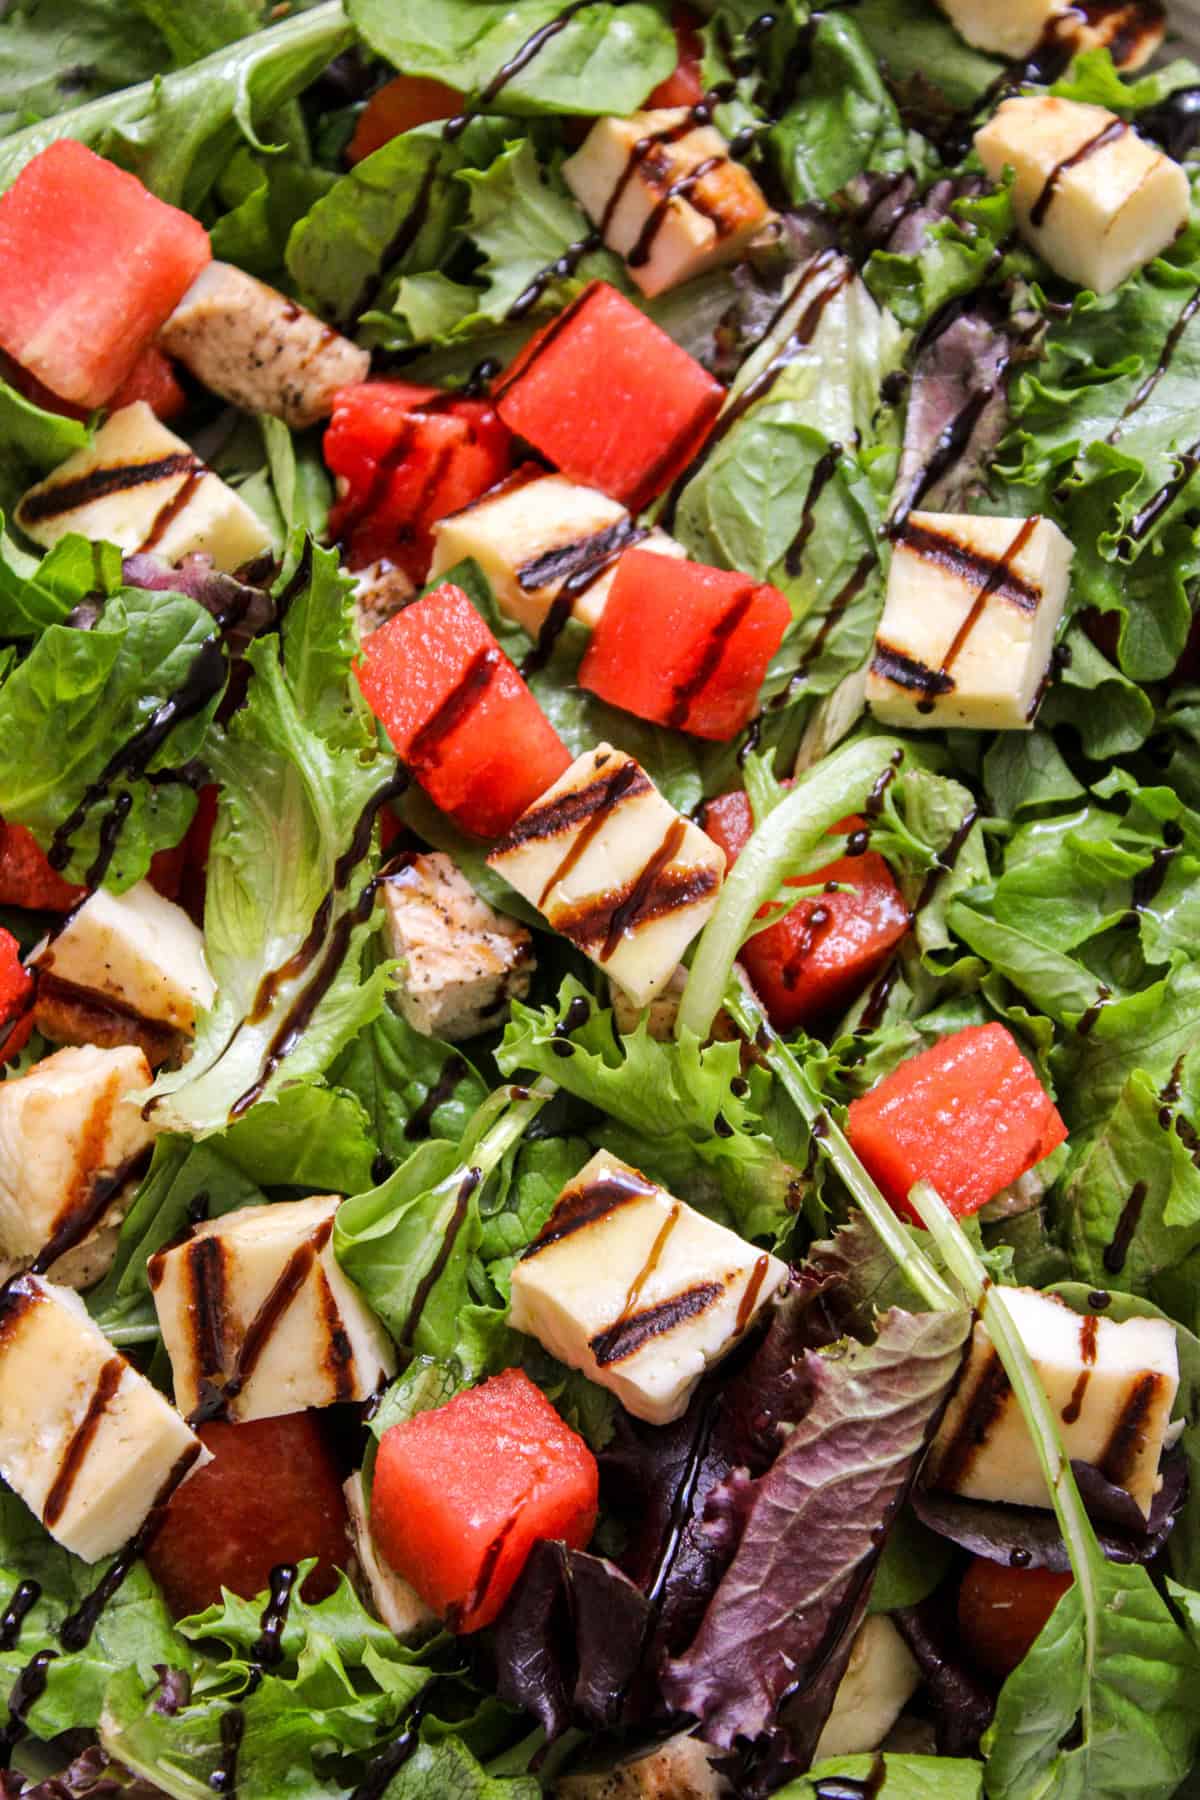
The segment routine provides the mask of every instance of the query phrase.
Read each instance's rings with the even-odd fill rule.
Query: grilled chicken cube
[[[1119,1322],[1092,1315],[1080,1316],[1057,1297],[1030,1289],[1005,1287],[1001,1293],[1057,1415],[1068,1457],[1094,1464],[1111,1484],[1125,1489],[1147,1516],[1157,1486],[1159,1463],[1180,1381],[1175,1328],[1165,1320],[1138,1317]],[[974,1330],[968,1361],[931,1452],[928,1477],[932,1485],[972,1498],[1047,1508],[1051,1501],[1028,1430],[985,1326],[978,1322]]]
[[[360,637],[365,638],[399,612],[415,597],[417,590],[408,575],[400,568],[386,559],[380,559],[353,574],[355,599]]]
[[[26,1273],[0,1289],[0,1475],[40,1519],[54,1540],[90,1564],[112,1553],[131,1539],[150,1513],[186,1475],[210,1459],[195,1435],[157,1389],[115,1350],[74,1293]]]
[[[153,1077],[145,1057],[138,1048],[89,1048],[65,1048],[45,1057],[24,1074],[0,1082],[0,1258],[19,1263],[30,1261],[60,1239],[67,1249],[92,1237],[120,1206],[123,1192],[156,1135],[156,1126],[142,1118],[141,1103]]]
[[[358,1472],[347,1480],[343,1490],[363,1597],[379,1619],[403,1642],[431,1634],[440,1624],[438,1615],[429,1608],[411,1586],[383,1559],[371,1531],[362,1476]]]
[[[156,1253],[147,1264],[160,1326],[172,1366],[177,1405],[194,1422],[217,1416],[239,1422],[368,1398],[395,1369],[393,1346],[376,1318],[339,1268],[331,1243],[339,1197],[320,1197],[241,1209],[197,1225],[185,1241]]]
[[[751,173],[730,158],[728,143],[712,125],[696,124],[690,108],[645,111],[627,118],[603,117],[595,123],[578,151],[563,164],[563,177],[610,249],[624,257],[635,284],[651,298],[718,264],[736,259],[774,215]]]
[[[553,1789],[559,1800],[719,1800],[733,1791],[728,1781],[720,1774],[713,1761],[722,1753],[692,1736],[681,1732],[649,1751],[642,1752],[605,1770],[577,1772],[560,1778]]]
[[[1015,171],[1013,200],[1022,235],[1059,275],[1104,295],[1160,253],[1184,226],[1189,214],[1189,185],[1182,168],[1107,109],[1052,96],[1008,98],[975,137],[975,146],[989,175],[996,179],[1009,164]]]
[[[537,1338],[553,1355],[614,1392],[630,1413],[661,1425],[681,1416],[703,1373],[731,1349],[788,1276],[787,1265],[677,1200],[627,1164],[601,1150],[560,1194],[553,1212],[512,1272],[510,1321],[514,1328]]]
[[[555,474],[503,485],[500,491],[434,525],[435,550],[429,577],[431,582],[466,558],[473,558],[487,575],[501,609],[536,639],[558,597],[566,590],[571,598],[570,613],[593,628],[604,608],[621,551],[632,544],[669,556],[684,557],[684,548],[661,531],[638,528],[623,505],[598,491]]]
[[[231,264],[213,261],[203,269],[163,327],[160,340],[167,352],[183,363],[202,384],[245,411],[271,414],[298,430],[330,416],[337,389],[363,381],[369,372],[370,355],[281,293]]]
[[[909,728],[960,726],[979,729],[1030,729],[1048,679],[1056,633],[1067,598],[1073,546],[1054,523],[1037,515],[1027,519],[912,512],[893,550],[886,596],[866,685],[866,698],[877,719]]]
[[[64,929],[35,952],[30,963],[40,972],[35,1017],[39,1029],[57,1042],[138,1043],[154,1064],[168,1059],[194,1031],[197,1015],[211,1004],[215,988],[205,961],[203,936],[184,910],[142,880],[120,897],[98,889],[70,918]]]
[[[848,1665],[837,1689],[832,1707],[815,1749],[814,1761],[875,1751],[882,1744],[921,1682],[920,1669],[898,1630],[885,1613],[867,1617],[855,1637]]]
[[[168,562],[178,562],[193,552],[210,556],[216,568],[229,573],[271,548],[270,533],[246,503],[196,456],[188,444],[161,424],[145,402],[137,401],[116,411],[96,433],[90,446],[74,453],[47,478],[27,491],[15,509],[16,521],[32,540],[48,549],[70,533],[115,544],[127,554],[153,551]]]
[[[698,827],[671,807],[634,759],[604,743],[581,757],[521,816],[489,856],[489,863],[561,933],[604,969],[638,1008],[646,1005],[668,985],[684,951],[714,910],[724,875],[725,855]]]
[[[1161,44],[1165,33],[1165,17],[1141,0],[1094,9],[1092,14],[1063,0],[1016,0],[1016,4],[1000,4],[998,0],[938,0],[938,4],[968,44],[978,49],[1012,59],[1025,58],[1047,45],[1069,47],[1071,55],[1094,48],[1109,48],[1117,68],[1129,70],[1141,67]]]
[[[440,853],[418,855],[382,884],[390,953],[405,963],[396,980],[395,999],[401,1013],[417,1032],[455,1042],[471,1037],[494,1026],[510,1000],[526,995],[535,963],[530,932],[515,921],[500,914],[478,896],[449,857]]]

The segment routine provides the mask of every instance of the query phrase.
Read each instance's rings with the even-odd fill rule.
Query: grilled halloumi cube
[[[385,1331],[336,1263],[331,1241],[339,1197],[325,1196],[244,1209],[198,1224],[184,1242],[155,1254],[147,1265],[159,1322],[172,1367],[177,1405],[190,1418],[222,1416],[239,1422],[369,1397],[395,1367],[394,1351]]]
[[[343,1485],[351,1538],[356,1556],[363,1597],[379,1619],[403,1642],[431,1634],[440,1624],[440,1619],[424,1602],[416,1592],[383,1558],[376,1545],[370,1528],[362,1475],[357,1472]]]
[[[975,137],[975,146],[989,175],[997,179],[1008,164],[1015,170],[1013,200],[1022,235],[1058,274],[1098,293],[1107,293],[1161,252],[1184,226],[1189,214],[1189,184],[1181,166],[1138,135],[1132,127],[1104,108],[1051,96],[1008,98]]]
[[[165,1060],[182,1038],[193,1034],[198,1013],[211,1005],[215,987],[205,961],[203,935],[181,907],[163,897],[144,880],[120,896],[98,889],[71,917],[64,929],[33,954],[30,962],[40,970],[36,1017],[40,1030],[57,1041],[130,1041],[141,1044],[152,1061]]]
[[[602,967],[640,1009],[667,987],[686,947],[712,914],[724,876],[725,855],[698,827],[671,807],[634,759],[604,743],[582,756],[521,816],[487,861],[546,917],[547,921]]]
[[[631,1414],[659,1425],[681,1416],[702,1374],[732,1348],[787,1277],[787,1265],[677,1200],[627,1164],[601,1150],[562,1192],[539,1236],[528,1247],[512,1273],[510,1321],[514,1328],[537,1338],[553,1355],[613,1391]]]
[[[131,1539],[153,1509],[188,1474],[211,1457],[168,1401],[114,1349],[74,1293],[27,1273],[0,1288],[0,1474],[60,1544],[89,1563],[111,1554]]]
[[[136,1048],[105,1049],[90,1047],[62,1049],[36,1063],[26,1074],[0,1082],[0,1258],[22,1262],[38,1257],[56,1239],[81,1241],[97,1232],[119,1204],[123,1189],[156,1135],[156,1127],[142,1118],[141,1104],[153,1078],[144,1054]]]
[[[850,1659],[815,1750],[814,1761],[875,1751],[882,1744],[921,1682],[919,1666],[894,1624],[884,1613],[867,1617],[854,1639]]]
[[[1055,637],[1067,598],[1073,546],[1054,523],[1036,515],[1026,519],[914,512],[894,546],[885,601],[866,685],[867,702],[878,719],[910,728],[960,726],[981,729],[1031,729],[1049,673]]]
[[[677,1016],[689,971],[681,964],[673,973],[664,989],[644,1008],[634,1005],[615,980],[609,982],[610,999],[615,1027],[623,1034],[631,1034],[637,1029],[645,1012],[648,1033],[653,1038],[665,1041],[673,1036]]]
[[[733,1791],[728,1781],[719,1773],[714,1760],[722,1754],[692,1735],[680,1733],[648,1751],[603,1770],[574,1773],[560,1778],[553,1789],[559,1800],[719,1800]]]
[[[420,854],[381,884],[390,954],[404,961],[394,989],[397,1007],[415,1030],[427,1035],[458,1042],[493,1027],[510,1000],[527,994],[535,962],[530,931],[481,900],[447,854]]]
[[[162,329],[160,341],[167,352],[183,363],[201,383],[228,401],[248,411],[269,413],[298,430],[329,416],[337,389],[364,380],[369,371],[370,355],[294,301],[233,265],[214,260],[205,266]]]
[[[90,446],[73,454],[47,478],[27,491],[14,512],[19,526],[37,543],[49,549],[70,532],[115,544],[127,554],[152,550],[169,562],[178,562],[192,552],[207,554],[219,570],[230,572],[271,548],[270,533],[245,502],[195,455],[188,444],[160,423],[146,403],[138,400],[114,413],[96,433]]]
[[[563,164],[563,177],[610,249],[624,257],[635,284],[650,298],[718,264],[735,259],[774,215],[753,176],[730,157],[728,143],[712,125],[696,123],[690,108],[645,111],[627,118],[603,117],[595,123],[578,151]]]
[[[464,559],[473,558],[488,577],[501,610],[536,638],[564,587],[571,593],[571,614],[593,629],[606,603],[621,551],[630,545],[671,556],[684,557],[684,548],[660,530],[637,527],[625,508],[602,493],[556,474],[545,474],[509,487],[438,522],[434,527],[435,549],[429,576],[431,582]]]
[[[1142,66],[1163,41],[1166,17],[1142,0],[1097,9],[1093,18],[1067,0],[1016,0],[1010,5],[998,0],[938,0],[938,4],[968,44],[978,49],[1012,59],[1027,57],[1044,45],[1061,45],[1072,54],[1095,48],[1108,47],[1118,68],[1129,70]]]
[[[1159,1464],[1180,1379],[1175,1328],[1165,1320],[1138,1317],[1119,1322],[1094,1315],[1080,1316],[1057,1297],[1030,1289],[1004,1287],[1001,1293],[1060,1421],[1067,1456],[1094,1464],[1112,1485],[1124,1488],[1147,1516],[1157,1485]],[[1045,1508],[1052,1504],[1031,1438],[984,1323],[975,1325],[968,1361],[931,1451],[928,1478],[932,1484],[971,1498]]]

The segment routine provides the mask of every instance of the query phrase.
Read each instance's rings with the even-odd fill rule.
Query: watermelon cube
[[[743,575],[631,548],[620,558],[612,587],[580,669],[579,684],[613,704],[640,717],[710,739],[727,740],[745,726],[756,711],[761,682],[791,620],[790,604],[776,588]],[[647,633],[653,636],[654,656],[646,655]]]
[[[21,961],[20,947],[16,939],[6,930],[0,928],[0,1064],[17,1055],[24,1047],[32,1031],[33,1019],[32,1007],[34,991],[33,980]]]
[[[65,911],[82,898],[86,890],[81,886],[66,882],[50,864],[33,835],[26,827],[0,820],[0,904],[32,910]]]
[[[406,762],[431,798],[465,830],[486,838],[501,835],[570,764],[571,757],[517,670],[462,590],[448,583],[401,611],[368,638],[358,673],[363,695],[385,728],[398,756]]]
[[[523,1371],[510,1369],[440,1406],[391,1427],[382,1437],[376,1462],[371,1507],[373,1536],[383,1557],[456,1632],[473,1632],[494,1621],[534,1546],[542,1539],[561,1540],[574,1549],[584,1548],[595,1526],[598,1500],[597,1461],[581,1438],[570,1429]]]
[[[186,213],[155,198],[140,181],[72,139],[56,140],[30,162],[0,199],[0,346],[61,398],[89,408],[103,405],[118,390],[211,255],[207,231]]]
[[[913,1183],[929,1180],[957,1218],[974,1213],[1054,1150],[1067,1137],[1066,1126],[1009,1031],[995,1023],[957,1031],[911,1058],[850,1105],[847,1134],[854,1149],[894,1209],[912,1223],[920,1223],[906,1199]]]
[[[498,412],[511,431],[525,439],[570,479],[597,488],[636,512],[662,491],[698,452],[724,402],[725,390],[682,348],[610,285],[596,281],[531,340],[493,390]]]

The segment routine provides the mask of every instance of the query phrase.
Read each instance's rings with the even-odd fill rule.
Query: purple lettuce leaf
[[[274,601],[266,589],[215,569],[209,556],[199,553],[187,554],[178,565],[172,565],[155,555],[139,553],[124,558],[122,574],[125,585],[149,590],[182,593],[206,608],[220,626],[233,652],[241,653],[256,636],[273,626],[277,614]]]
[[[874,1344],[842,1343],[825,1352],[804,1351],[800,1359],[812,1399],[767,1473],[723,1488],[720,1499],[744,1518],[739,1543],[689,1649],[666,1665],[661,1687],[668,1706],[698,1718],[704,1738],[724,1748],[771,1733],[784,1704],[803,1694],[848,1644],[890,1521],[904,1498],[957,1374],[968,1330],[967,1314],[912,1314],[894,1310],[884,1315]],[[819,1708],[787,1706],[782,1720],[792,1757],[804,1766],[824,1718]]]
[[[957,1621],[954,1589],[944,1589],[916,1606],[903,1608],[891,1615],[918,1665],[935,1723],[937,1754],[956,1757],[977,1755],[982,1735],[992,1721],[998,1688],[967,1659]]]

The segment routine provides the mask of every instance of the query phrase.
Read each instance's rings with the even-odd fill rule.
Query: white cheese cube
[[[0,1473],[58,1542],[87,1562],[94,1562],[123,1546],[184,1475],[210,1459],[193,1433],[153,1385],[124,1360],[89,1317],[77,1294],[24,1274],[0,1290]]]
[[[395,998],[400,1011],[417,1032],[451,1041],[464,1040],[494,1026],[510,1000],[526,995],[535,963],[530,932],[515,921],[498,913],[477,895],[449,857],[440,853],[418,855],[381,885],[390,954],[405,963],[396,979]]]
[[[872,1752],[882,1744],[921,1682],[919,1667],[893,1622],[884,1614],[868,1616],[855,1637],[848,1664],[814,1753],[814,1761]]]
[[[963,0],[938,0],[938,4],[968,44],[978,49],[1013,60],[1028,57],[1040,49],[1060,45],[1072,55],[1088,49],[1108,47],[1118,68],[1139,68],[1160,45],[1165,34],[1165,19],[1139,0],[1095,9],[1093,16],[1064,0]]]
[[[719,1800],[733,1791],[728,1781],[719,1773],[714,1761],[724,1753],[683,1732],[651,1749],[603,1770],[575,1773],[559,1778],[553,1791],[559,1800]]]
[[[371,1532],[361,1472],[356,1473],[343,1484],[351,1537],[357,1559],[364,1599],[383,1623],[403,1642],[429,1635],[439,1626],[440,1620],[415,1591],[382,1557]]]
[[[41,984],[53,991],[60,983],[132,1019],[188,1035],[194,1032],[198,1013],[210,1007],[216,987],[205,962],[203,935],[181,907],[161,896],[148,881],[141,881],[120,897],[100,888],[72,915],[62,931],[35,952],[30,961],[39,969]]]
[[[1068,1457],[1095,1464],[1111,1484],[1126,1489],[1147,1516],[1157,1486],[1159,1463],[1179,1382],[1175,1328],[1164,1320],[1135,1317],[1121,1323],[1095,1315],[1079,1316],[1057,1297],[1029,1289],[1005,1288],[1000,1292],[1057,1414]],[[968,1361],[930,1453],[930,1483],[971,1498],[1047,1508],[1051,1503],[1029,1432],[984,1324],[975,1325]]]
[[[660,530],[637,527],[624,507],[604,494],[553,473],[510,485],[434,525],[435,550],[429,577],[431,582],[461,561],[472,557],[486,573],[501,610],[537,638],[555,601],[569,582],[572,615],[593,629],[605,605],[621,551],[633,543],[648,551],[683,558],[685,548]]]
[[[155,1254],[147,1266],[160,1326],[172,1366],[177,1406],[191,1419],[219,1416],[241,1422],[369,1397],[396,1366],[393,1348],[381,1325],[336,1263],[331,1241],[339,1197],[322,1197],[240,1209],[196,1226],[185,1241]]]
[[[1031,729],[1048,678],[1056,633],[1067,598],[1073,546],[1055,524],[1037,515],[1027,519],[914,512],[894,545],[885,601],[866,685],[866,699],[878,720],[910,728],[958,726],[980,729]]]
[[[162,425],[146,403],[138,401],[115,412],[97,432],[90,446],[73,454],[42,482],[29,489],[16,508],[16,520],[33,541],[49,549],[69,532],[115,544],[127,554],[151,550],[172,564],[193,552],[209,555],[217,569],[231,572],[271,548],[270,533],[239,495],[199,460],[186,442]]]
[[[751,173],[730,158],[728,143],[713,126],[695,123],[690,108],[641,112],[628,118],[603,117],[595,123],[578,151],[563,164],[563,178],[600,232],[606,245],[625,258],[632,278],[645,295],[652,297],[718,264],[736,259],[773,215]]]
[[[998,179],[1009,164],[1015,172],[1013,199],[1022,235],[1059,275],[1099,294],[1107,293],[1161,252],[1185,225],[1189,211],[1189,186],[1183,169],[1106,109],[1051,96],[1009,98],[975,135],[975,146],[990,177]]]
[[[1008,0],[1004,5],[998,0],[938,0],[938,5],[967,43],[978,49],[1010,59],[1026,57],[1044,41],[1048,28],[1064,14],[1063,0]]]
[[[35,1258],[54,1240],[90,1237],[111,1214],[125,1181],[155,1136],[155,1126],[142,1118],[141,1104],[153,1078],[144,1054],[134,1047],[107,1049],[90,1046],[62,1049],[38,1062],[25,1074],[0,1082],[0,1257],[21,1261]]]
[[[510,1324],[538,1339],[553,1355],[614,1392],[630,1413],[660,1425],[681,1416],[701,1375],[731,1349],[787,1277],[787,1265],[698,1213],[607,1152],[601,1150],[560,1194],[550,1218],[512,1271]]]
[[[272,414],[299,430],[329,416],[339,388],[363,381],[369,372],[370,355],[291,299],[233,265],[213,260],[203,269],[161,331],[161,344],[211,390],[246,411]]]
[[[634,759],[606,744],[584,754],[520,817],[487,859],[564,936],[601,966],[639,1008],[649,1003],[670,981],[686,947],[712,914],[724,876],[725,855],[694,823],[675,812]]]

